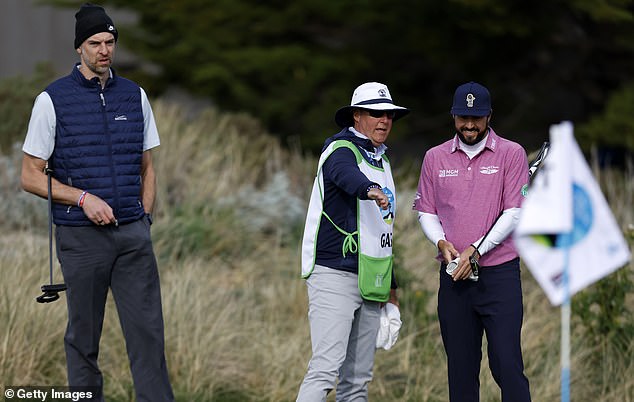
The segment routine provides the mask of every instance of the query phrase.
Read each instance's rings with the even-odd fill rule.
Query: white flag
[[[626,264],[631,256],[628,246],[602,193],[574,138],[572,125],[569,121],[550,127],[550,151],[529,189],[529,193],[522,206],[519,222],[514,234],[515,243],[522,258],[553,305],[560,305],[566,296],[562,280],[567,263],[570,296]]]

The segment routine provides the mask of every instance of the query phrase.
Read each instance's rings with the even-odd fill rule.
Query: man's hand
[[[457,257],[461,257],[457,267],[451,275],[454,281],[463,280],[469,278],[472,272],[469,260],[471,256],[476,250],[474,246],[470,246],[461,253],[458,253],[453,244],[445,240],[440,240],[438,243],[438,248],[442,255],[444,260],[447,264]],[[477,252],[474,258],[479,259],[480,255]]]
[[[396,292],[396,289],[391,289],[390,292],[390,297],[388,301],[388,302],[393,304],[400,308],[400,306]]]
[[[374,188],[373,188],[368,191],[367,195],[369,199],[374,200],[375,200],[378,206],[383,209],[386,210],[388,209],[390,205],[388,196],[380,189]]]
[[[85,196],[82,209],[85,215],[94,223],[100,226],[116,223],[116,219],[110,206],[103,200],[97,196],[87,193]]]
[[[480,255],[476,252],[476,248],[472,245],[464,250],[460,255],[460,261],[456,269],[452,275],[454,281],[463,280],[468,278],[472,275],[472,270],[470,262],[470,257],[475,253],[476,260],[479,260]]]
[[[439,240],[437,245],[438,249],[442,256],[444,260],[447,264],[460,255],[460,254],[456,249],[452,243],[446,240]]]

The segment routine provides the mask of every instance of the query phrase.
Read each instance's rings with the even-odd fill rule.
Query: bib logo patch
[[[389,202],[388,210],[380,209],[382,216],[383,220],[388,224],[392,224],[394,219],[395,211],[395,197],[393,192],[389,188],[385,187],[381,190],[387,195]]]
[[[381,274],[376,274],[375,279],[375,284],[374,282],[375,287],[379,288],[382,287],[384,278],[385,275]]]

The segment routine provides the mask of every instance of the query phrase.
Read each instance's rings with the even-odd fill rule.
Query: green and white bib
[[[374,166],[365,160],[360,151],[352,142],[345,140],[339,140],[331,143],[321,155],[311,194],[304,231],[302,246],[302,278],[308,278],[312,272],[315,264],[317,237],[322,214],[345,238],[342,251],[344,256],[348,254],[358,254],[359,278],[359,286],[362,296],[369,300],[384,301],[388,300],[391,281],[393,225],[396,205],[396,192],[389,161],[385,155],[382,156],[382,168]],[[381,185],[382,189],[389,199],[390,205],[387,210],[381,209],[374,200],[363,200],[357,199],[357,231],[350,233],[337,226],[323,210],[323,165],[332,152],[341,147],[346,147],[353,151],[360,171],[371,181]],[[356,234],[358,238],[358,245],[355,239]]]

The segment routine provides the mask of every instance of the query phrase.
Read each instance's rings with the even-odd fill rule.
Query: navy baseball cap
[[[460,85],[455,91],[453,99],[453,104],[451,110],[451,115],[466,116],[489,116],[492,110],[489,90],[480,84],[471,81],[471,82]]]

